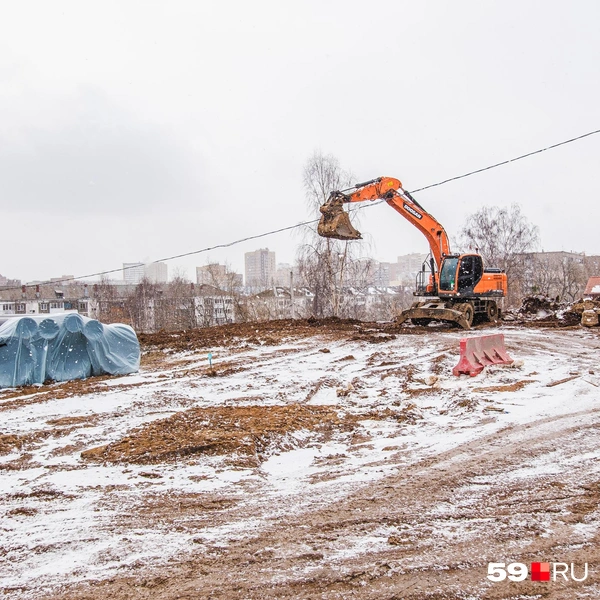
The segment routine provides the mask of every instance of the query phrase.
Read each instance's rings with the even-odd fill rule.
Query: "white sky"
[[[442,1],[162,2],[55,2],[3,2],[0,26],[0,184],[4,221],[0,274],[25,280],[43,279],[64,274],[80,275],[120,267],[123,261],[154,260],[220,244],[308,220],[301,179],[303,166],[316,149],[334,156],[361,181],[382,175],[397,177],[411,190],[600,128],[600,3],[593,1]],[[600,155],[600,134],[520,162],[421,193],[416,198],[455,236],[467,216],[482,206],[520,204],[525,215],[540,228],[543,249],[600,252],[597,166]],[[399,254],[428,251],[424,237],[384,204],[363,212],[361,227],[375,259],[393,261]],[[242,273],[244,253],[265,246],[277,253],[277,262],[293,262],[300,236],[286,233],[169,263],[170,274],[178,267],[194,278],[194,266],[224,260]]]

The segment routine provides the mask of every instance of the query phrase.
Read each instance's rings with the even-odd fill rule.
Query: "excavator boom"
[[[393,208],[422,232],[427,239],[438,270],[440,270],[443,256],[450,254],[449,239],[442,225],[431,215],[406,191],[402,187],[400,180],[389,177],[380,177],[373,180],[357,184],[349,190],[331,192],[329,199],[320,209],[322,216],[318,226],[318,232],[320,236],[344,240],[350,240],[361,239],[361,233],[353,227],[347,212],[343,208],[344,203],[380,200],[384,200]]]

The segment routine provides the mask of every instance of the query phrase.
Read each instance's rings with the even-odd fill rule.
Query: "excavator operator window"
[[[458,278],[459,285],[458,286],[459,290],[466,288],[472,288],[474,279],[473,274],[473,262],[471,256],[466,256],[461,259]]]
[[[439,278],[439,286],[441,291],[453,291],[454,289],[456,274],[456,270],[458,262],[458,258],[451,257],[453,258],[445,258],[443,262]]]
[[[481,278],[483,274],[483,264],[480,256],[472,255],[468,255],[461,258],[458,277],[458,287],[459,291],[468,289],[472,290]]]

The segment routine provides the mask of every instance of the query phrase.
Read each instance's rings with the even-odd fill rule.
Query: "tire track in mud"
[[[586,536],[578,529],[593,526],[600,498],[600,476],[598,461],[583,456],[600,448],[600,409],[542,419],[535,423],[512,426],[422,460],[356,491],[326,507],[316,493],[313,504],[294,517],[290,509],[286,516],[270,518],[269,525],[249,537],[184,560],[171,568],[91,584],[65,587],[55,598],[84,600],[101,597],[169,600],[177,598],[293,598],[438,599],[543,597],[551,600],[597,597],[598,583],[593,575],[585,582],[493,584],[486,579],[488,562],[516,562],[549,561],[599,564],[598,535],[593,527]],[[268,515],[269,502],[261,506],[239,503],[220,514],[227,523],[237,522]],[[531,476],[523,473],[534,465]],[[558,458],[560,468],[551,468]]]

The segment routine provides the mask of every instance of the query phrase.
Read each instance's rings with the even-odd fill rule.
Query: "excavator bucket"
[[[328,202],[319,208],[322,214],[317,230],[318,234],[323,237],[333,238],[343,240],[353,240],[362,238],[361,233],[353,227],[350,221],[348,213],[344,211],[342,202],[336,199]]]

